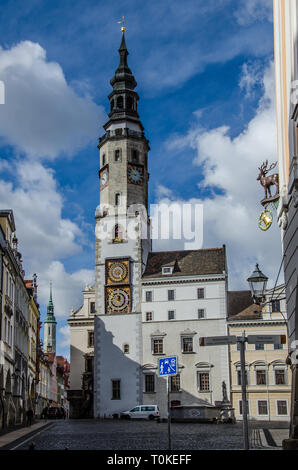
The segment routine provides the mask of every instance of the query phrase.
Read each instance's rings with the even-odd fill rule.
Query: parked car
[[[125,411],[120,413],[120,418],[123,419],[147,419],[152,420],[158,417],[159,417],[159,409],[157,405],[140,405],[135,407],[129,411]]]
[[[62,411],[61,408],[57,407],[50,407],[48,410],[48,419],[62,419],[64,416]]]

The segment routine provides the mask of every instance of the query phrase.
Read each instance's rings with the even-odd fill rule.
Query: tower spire
[[[50,290],[49,301],[47,307],[47,314],[44,323],[44,346],[46,352],[56,352],[56,320],[54,314],[54,307],[52,293],[52,280],[50,283]]]
[[[46,322],[55,322],[54,309],[54,307],[52,295],[52,280],[50,283],[50,293],[49,300],[47,308],[47,313]]]

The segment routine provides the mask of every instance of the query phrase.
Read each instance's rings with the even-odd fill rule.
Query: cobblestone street
[[[29,445],[33,442],[36,450],[61,450],[65,449],[74,450],[167,450],[167,423],[160,423],[148,421],[107,421],[85,420],[60,420],[52,422],[49,427],[41,431],[32,437],[21,442],[12,443],[9,449],[24,450],[28,449]],[[207,450],[233,450],[242,449],[242,423],[234,425],[227,424],[223,425],[186,423],[172,423],[172,449],[181,451],[202,449]],[[261,448],[278,449],[282,439],[287,437],[287,423],[250,423],[251,447],[255,449]],[[275,441],[272,436],[275,435]]]

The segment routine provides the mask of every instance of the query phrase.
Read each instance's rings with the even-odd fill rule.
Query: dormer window
[[[162,274],[164,275],[168,275],[173,273],[173,267],[162,267]]]

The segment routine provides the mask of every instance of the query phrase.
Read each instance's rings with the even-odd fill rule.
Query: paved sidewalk
[[[23,427],[14,431],[9,432],[0,436],[0,451],[2,447],[6,446],[15,441],[27,435],[48,425],[51,421],[44,420],[33,423],[31,426]]]

